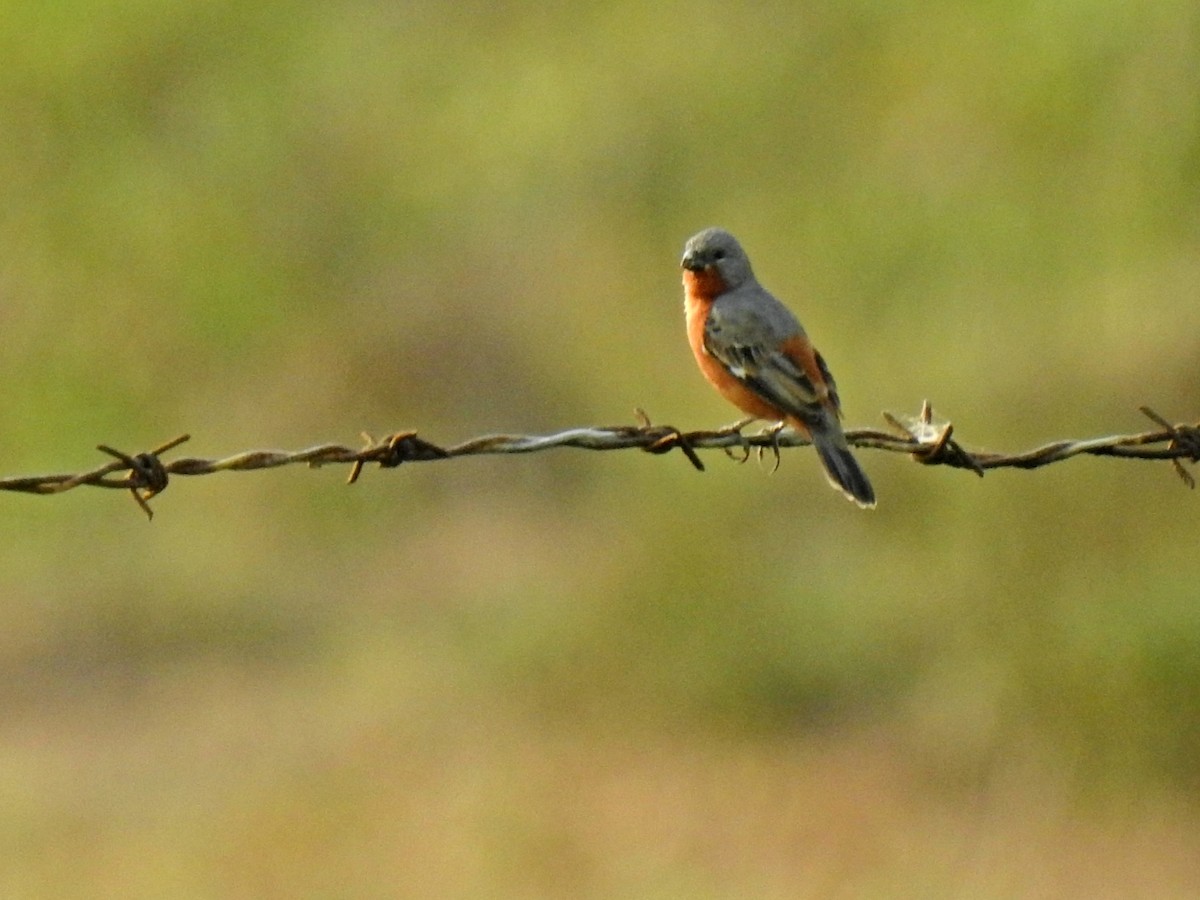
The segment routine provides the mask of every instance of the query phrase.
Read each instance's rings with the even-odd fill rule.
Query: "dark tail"
[[[876,504],[875,493],[867,477],[852,454],[841,435],[839,429],[839,433],[813,433],[814,446],[824,467],[828,479],[832,486],[861,508],[874,508]]]

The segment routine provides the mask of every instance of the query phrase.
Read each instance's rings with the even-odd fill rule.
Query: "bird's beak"
[[[698,255],[692,250],[686,250],[682,258],[680,264],[682,268],[692,271],[699,271],[705,267],[700,261]]]

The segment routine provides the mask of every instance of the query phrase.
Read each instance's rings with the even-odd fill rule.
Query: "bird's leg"
[[[770,438],[769,447],[774,455],[774,464],[770,470],[770,474],[774,474],[780,466],[781,460],[781,454],[779,442],[779,435],[786,426],[786,422],[780,421],[763,430],[761,434]],[[765,447],[759,445],[756,449],[759,464],[761,465],[763,459]]]
[[[717,435],[736,435],[743,455],[739,459],[730,447],[723,447],[724,451],[728,457],[742,464],[748,460],[750,453],[750,443],[741,432],[744,428],[755,421],[755,417],[748,417],[717,429]]]

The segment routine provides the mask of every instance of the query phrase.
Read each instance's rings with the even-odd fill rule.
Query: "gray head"
[[[682,267],[693,272],[700,272],[712,269],[719,274],[727,289],[733,289],[754,278],[749,260],[737,240],[728,232],[719,228],[709,228],[698,233],[687,241],[681,263]]]

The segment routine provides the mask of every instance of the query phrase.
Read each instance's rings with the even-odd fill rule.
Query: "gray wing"
[[[706,350],[732,374],[772,404],[804,421],[815,421],[824,416],[829,405],[837,408],[836,388],[827,366],[819,353],[812,349],[802,328],[790,311],[756,285],[757,297],[740,292],[723,296],[713,306],[707,319],[704,338]],[[812,353],[823,382],[815,383],[805,370],[787,353],[789,349]]]

